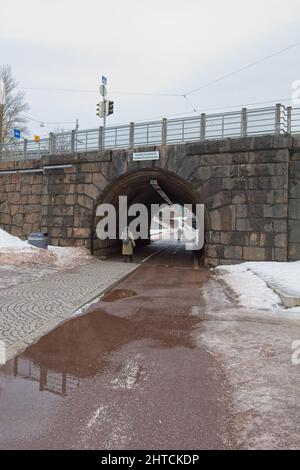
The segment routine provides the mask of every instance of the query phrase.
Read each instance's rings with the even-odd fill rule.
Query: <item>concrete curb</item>
[[[290,296],[281,291],[280,289],[271,287],[274,291],[276,293],[280,296],[282,302],[286,308],[293,308],[299,306],[300,306],[300,297],[298,297]]]

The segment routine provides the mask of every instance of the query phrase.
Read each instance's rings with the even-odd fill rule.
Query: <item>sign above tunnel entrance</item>
[[[133,161],[144,161],[159,160],[160,154],[159,156],[159,151],[151,151],[149,152],[141,152],[133,153]]]

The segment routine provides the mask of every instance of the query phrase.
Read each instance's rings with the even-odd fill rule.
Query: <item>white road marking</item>
[[[141,261],[141,264],[145,263],[147,261],[153,257],[166,249],[165,247],[153,253]]]
[[[87,428],[91,428],[94,427],[99,419],[99,417],[102,421],[105,418],[106,414],[106,409],[109,407],[105,406],[100,406],[94,413],[90,419],[87,424]]]

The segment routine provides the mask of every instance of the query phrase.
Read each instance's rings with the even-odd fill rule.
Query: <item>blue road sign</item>
[[[16,139],[20,139],[21,137],[21,131],[19,129],[15,128],[13,130],[14,134],[14,138]]]
[[[107,77],[103,76],[102,77],[102,83],[103,85],[107,85]]]

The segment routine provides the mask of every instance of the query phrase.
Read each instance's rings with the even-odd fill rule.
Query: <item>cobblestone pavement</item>
[[[47,277],[33,282],[23,283],[14,287],[0,290],[0,340],[4,342],[7,349],[7,359],[12,357],[47,332],[73,315],[75,311],[99,296],[108,288],[136,268],[138,264],[129,264],[113,261],[104,261],[94,260],[89,263],[61,273],[52,274]]]

